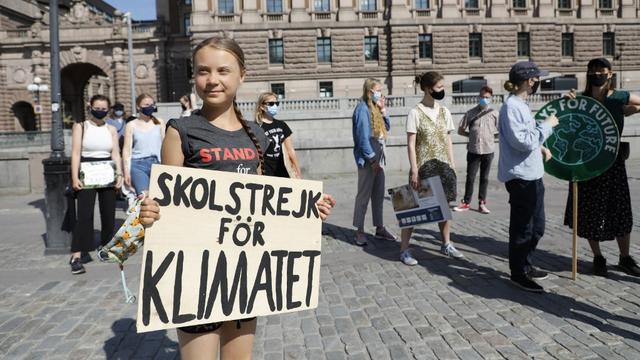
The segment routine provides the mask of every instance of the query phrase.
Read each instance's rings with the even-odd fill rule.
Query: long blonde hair
[[[371,92],[375,85],[382,85],[382,82],[380,80],[373,78],[367,78],[363,85],[363,91],[362,100],[366,102],[368,106],[371,120],[371,124],[372,134],[375,137],[380,137],[387,138],[387,131],[385,126],[383,117],[382,113],[379,108],[375,105],[371,98]]]
[[[278,98],[276,94],[272,92],[264,92],[260,94],[256,103],[254,113],[256,122],[260,125],[264,122],[263,121],[264,116],[262,108],[261,108],[267,98],[271,97],[275,97],[277,102],[277,98]]]

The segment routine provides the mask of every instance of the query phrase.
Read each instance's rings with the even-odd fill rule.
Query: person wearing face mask
[[[406,127],[409,161],[410,165],[409,182],[413,189],[419,190],[421,186],[421,181],[439,175],[448,202],[456,201],[456,178],[451,133],[455,130],[451,114],[447,108],[435,100],[444,100],[445,94],[444,78],[439,72],[430,71],[416,77],[415,81],[424,93],[423,99],[408,113]],[[441,236],[441,253],[449,257],[460,259],[464,257],[454,246],[450,238],[450,219],[438,223]],[[413,228],[403,228],[401,234],[400,259],[404,264],[412,266],[419,263],[412,255],[409,248],[409,244]]]
[[[629,186],[625,163],[630,151],[628,142],[621,142],[617,158],[611,167],[600,175],[590,180],[578,182],[578,194],[577,235],[587,239],[594,255],[592,271],[594,275],[607,277],[608,272],[605,258],[602,254],[599,242],[616,239],[619,250],[619,269],[632,276],[640,277],[640,268],[630,254],[630,239],[633,223]],[[614,90],[614,82],[611,62],[604,58],[591,59],[587,65],[586,86],[583,95],[593,98],[602,103],[612,115],[621,137],[624,129],[624,117],[640,112],[640,96],[621,90]],[[573,227],[573,189],[570,185],[564,219],[565,226]],[[573,91],[566,96],[573,98],[577,94]]]
[[[367,236],[364,230],[365,217],[369,201],[371,201],[372,216],[373,224],[376,228],[375,237],[386,240],[394,241],[398,238],[384,226],[383,217],[383,204],[385,192],[385,176],[384,167],[386,163],[385,152],[386,137],[390,127],[390,119],[386,112],[384,97],[382,95],[382,83],[379,79],[367,78],[363,85],[363,94],[353,113],[352,120],[352,135],[354,143],[354,155],[358,171],[357,193],[354,206],[353,225],[356,229],[355,243],[360,246],[365,246],[367,242]]]
[[[150,179],[151,165],[160,163],[161,159],[160,153],[165,131],[165,127],[162,121],[153,115],[157,110],[154,99],[148,94],[141,94],[136,99],[136,104],[138,111],[138,117],[126,124],[124,147],[123,151],[125,184],[128,186],[133,186],[138,195],[148,191]]]
[[[480,89],[479,98],[479,104],[465,113],[458,126],[458,134],[469,138],[467,146],[467,171],[464,197],[454,211],[464,211],[469,209],[476,175],[480,168],[479,199],[478,211],[484,214],[489,214],[490,212],[486,205],[486,197],[490,167],[494,156],[494,145],[495,137],[498,133],[498,113],[490,107],[493,91],[490,87],[485,86]]]
[[[111,116],[106,120],[107,124],[111,125],[118,131],[119,148],[122,153],[124,144],[124,140],[125,130],[127,122],[124,118],[125,113],[125,109],[123,103],[116,102],[111,109]],[[131,205],[135,199],[135,190],[123,184],[120,193],[123,198],[121,199],[127,199],[129,205]],[[124,166],[122,163],[122,169]]]
[[[101,228],[100,242],[103,246],[110,240],[114,232],[115,222],[116,190],[122,186],[121,162],[117,131],[114,127],[106,123],[105,119],[109,112],[110,100],[102,95],[96,95],[91,98],[89,103],[91,116],[87,120],[75,123],[72,128],[71,157],[71,170],[72,188],[76,192],[77,204],[77,218],[74,225],[72,235],[70,266],[72,274],[81,274],[85,272],[81,254],[95,250],[94,238],[93,219],[96,196],[98,196],[100,212]],[[81,162],[107,161],[112,159],[116,166],[116,186],[97,188],[84,188],[80,179],[80,168]]]
[[[546,272],[536,269],[533,265],[532,257],[539,241],[544,234],[545,226],[544,199],[544,185],[542,179],[544,172],[543,161],[551,160],[551,152],[542,145],[551,134],[553,127],[557,126],[558,120],[554,114],[541,123],[536,123],[526,102],[527,98],[537,91],[540,81],[540,77],[548,75],[547,71],[540,70],[533,62],[523,61],[513,65],[509,73],[509,79],[503,86],[510,93],[499,111],[499,153],[498,180],[504,183],[509,195],[510,212],[509,235],[509,265],[513,284],[524,290],[532,292],[544,292],[544,288],[535,281],[544,279],[548,276]]]
[[[284,177],[291,177],[301,179],[302,177],[292,139],[292,132],[288,125],[283,121],[275,119],[279,109],[279,102],[275,93],[269,92],[264,92],[258,97],[255,110],[255,118],[269,140],[269,144],[264,153],[264,169],[263,174],[271,176]],[[285,164],[291,164],[289,170]]]

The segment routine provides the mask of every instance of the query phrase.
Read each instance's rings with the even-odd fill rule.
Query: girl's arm
[[[182,150],[182,143],[178,131],[170,126],[166,132],[161,151],[162,165],[183,166],[184,162],[184,156]],[[148,197],[143,200],[140,211],[140,222],[145,226],[150,226],[160,218],[160,211],[159,204],[154,200]]]
[[[418,178],[418,169],[417,164],[415,147],[416,143],[416,133],[407,133],[408,152],[408,156],[410,164],[410,184],[414,189],[418,189],[419,185]]]
[[[291,135],[285,139],[283,143],[285,152],[282,156],[287,156],[295,172],[295,178],[302,179],[302,176],[298,161],[293,144],[293,142],[291,139]]]
[[[133,128],[134,126],[132,121],[131,123],[127,124],[125,128],[124,141],[122,153],[122,158],[124,166],[123,172],[125,184],[129,187],[131,187],[131,176],[130,172],[131,166],[131,159]]]
[[[447,148],[447,153],[449,161],[449,163],[452,169],[455,171],[455,161],[453,151],[452,138],[450,134],[448,135],[447,136],[447,143],[448,141]]]
[[[111,158],[114,162],[116,167],[116,181],[115,188],[118,189],[122,186],[123,176],[122,177],[121,160],[119,144],[119,138],[117,130],[111,125],[107,125],[111,133],[112,137],[112,142],[113,146],[112,147]]]
[[[624,115],[626,116],[630,116],[632,115],[640,112],[640,95],[630,94],[629,100],[628,104],[624,107]]]
[[[72,130],[71,162],[71,172],[72,186],[74,190],[78,191],[82,189],[82,186],[79,179],[79,172],[81,153],[82,145],[83,127],[84,123],[74,123]]]

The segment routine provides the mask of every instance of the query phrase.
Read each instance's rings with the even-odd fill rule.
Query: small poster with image
[[[388,192],[391,198],[396,218],[400,229],[433,222],[439,222],[451,219],[452,217],[440,177],[436,176],[421,180],[420,187],[418,190],[413,189],[409,184],[394,188],[389,189]]]

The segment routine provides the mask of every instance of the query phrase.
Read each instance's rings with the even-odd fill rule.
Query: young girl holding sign
[[[578,182],[578,211],[577,232],[580,237],[587,238],[594,255],[593,266],[594,275],[607,276],[606,260],[603,256],[600,249],[600,242],[616,238],[620,250],[619,263],[619,268],[628,274],[634,276],[640,276],[640,268],[630,254],[630,239],[633,223],[629,188],[625,164],[625,160],[629,155],[629,144],[622,142],[615,162],[609,169],[600,175],[590,180]],[[614,82],[611,63],[606,58],[597,58],[589,61],[587,68],[587,79],[586,88],[583,95],[591,97],[597,100],[605,106],[611,114],[621,136],[624,128],[624,117],[640,112],[640,96],[631,94],[627,91],[621,90],[614,90]],[[570,185],[564,221],[565,225],[572,227],[572,188]],[[568,96],[575,97],[576,93],[572,91]]]
[[[178,121],[172,120],[167,124],[166,134],[162,149],[162,164],[252,174],[262,174],[263,152],[267,145],[267,140],[257,123],[245,121],[235,101],[237,91],[245,76],[244,53],[233,39],[213,37],[203,41],[194,49],[193,56],[195,86],[197,93],[203,100],[203,108]],[[251,359],[256,323],[256,318],[184,327],[177,330],[182,359],[213,359],[217,356],[219,346],[222,359]],[[140,223],[149,226],[160,217],[158,203],[148,198],[143,203],[140,213]],[[322,220],[327,217],[336,201],[329,195],[325,195],[317,204]],[[217,157],[217,153],[209,151],[219,149],[226,149],[233,154],[235,149],[251,149],[251,155],[240,158]]]

